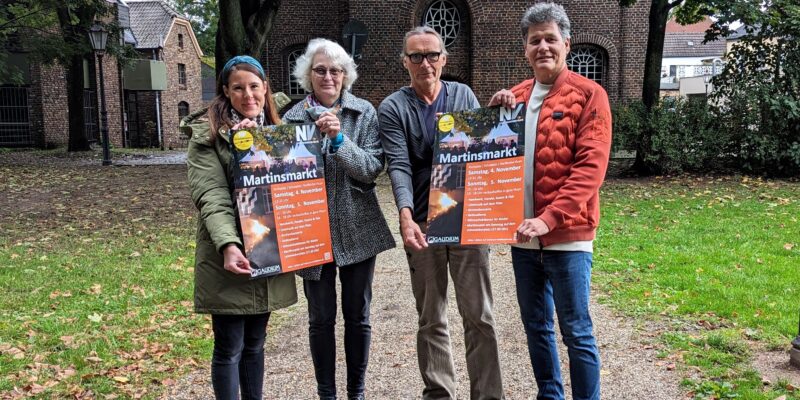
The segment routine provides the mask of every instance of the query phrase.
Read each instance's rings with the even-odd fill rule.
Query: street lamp
[[[705,93],[706,99],[708,96],[708,85],[711,79],[711,76],[707,75],[703,77],[703,79],[705,86]]]
[[[95,22],[89,30],[89,37],[92,47],[98,58],[101,106],[101,133],[103,149],[103,158],[102,165],[107,166],[112,164],[110,154],[108,128],[107,112],[106,107],[104,85],[103,62],[103,56],[105,52],[108,35],[108,31],[101,25]]]

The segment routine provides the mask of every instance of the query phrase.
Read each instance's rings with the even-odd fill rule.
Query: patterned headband
[[[259,73],[262,80],[266,80],[266,75],[264,70],[260,63],[257,60],[250,56],[236,56],[232,58],[227,62],[223,68],[222,72],[222,76],[225,77],[224,85],[227,85],[227,80],[229,76],[230,71],[233,66],[240,64],[248,64],[254,67]]]

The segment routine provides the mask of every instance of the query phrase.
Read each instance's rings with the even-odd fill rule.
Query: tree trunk
[[[649,17],[648,39],[646,52],[644,78],[642,89],[642,100],[645,107],[646,115],[648,115],[654,106],[658,104],[660,96],[660,83],[661,67],[664,45],[666,25],[669,18],[669,11],[683,1],[675,0],[671,3],[667,0],[652,0]],[[657,170],[656,166],[646,161],[645,158],[649,151],[651,144],[652,130],[649,124],[645,124],[646,128],[643,132],[637,148],[635,161],[631,168],[635,172],[640,175],[649,175]]]
[[[62,63],[65,68],[67,83],[69,127],[68,151],[83,151],[90,150],[89,142],[85,131],[84,118],[83,89],[84,85],[83,62],[85,54],[80,52],[73,52],[67,61]],[[76,9],[69,9],[69,4],[65,2],[56,9],[61,31],[68,46],[78,49],[88,41],[88,31],[84,25],[89,25],[94,19],[94,10],[88,6],[83,6]],[[73,22],[76,15],[78,19],[78,23]]]
[[[218,77],[227,60],[238,55],[249,55],[260,60],[261,56],[274,25],[274,21],[282,0],[227,0],[219,2],[219,17],[216,41],[215,57],[216,65],[215,69]]]
[[[87,137],[85,129],[84,112],[84,90],[83,57],[79,55],[73,55],[70,60],[69,65],[65,66],[65,70],[67,83],[69,137],[68,144],[68,151],[86,151],[90,150],[90,144]]]

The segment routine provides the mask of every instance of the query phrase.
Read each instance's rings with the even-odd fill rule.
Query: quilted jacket
[[[538,119],[534,157],[534,215],[542,220],[550,229],[549,233],[538,238],[542,246],[572,241],[593,240],[600,218],[599,189],[604,179],[609,159],[612,131],[611,113],[607,95],[603,88],[594,82],[565,68],[559,75],[544,100]],[[528,102],[535,82],[531,79],[524,81],[511,89],[518,102]]]

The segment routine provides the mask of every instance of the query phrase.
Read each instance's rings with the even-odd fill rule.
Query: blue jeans
[[[338,271],[342,288],[341,303],[344,325],[344,344],[347,372],[347,390],[348,398],[357,398],[364,394],[366,373],[371,339],[370,308],[374,270],[376,256],[366,260],[337,268],[334,263],[324,264],[320,281],[304,280],[304,291],[308,301],[309,319],[309,332],[310,348],[317,382],[318,394],[321,399],[336,399],[335,369],[336,359],[335,327],[337,310],[336,287],[335,279]]]
[[[517,295],[524,327],[527,336],[530,358],[539,391],[536,399],[564,399],[564,394],[554,328],[554,308],[557,315],[562,338],[568,350],[573,399],[577,400],[600,399],[600,383],[599,378],[600,362],[589,311],[589,299],[592,258],[592,253],[576,251],[556,251],[523,249],[512,247],[512,260],[515,276]]]
[[[212,383],[216,399],[221,400],[237,400],[240,388],[242,400],[262,400],[264,369],[264,343],[266,336],[266,329],[270,313],[252,315],[212,315],[212,324],[214,335],[214,345],[211,370]]]

